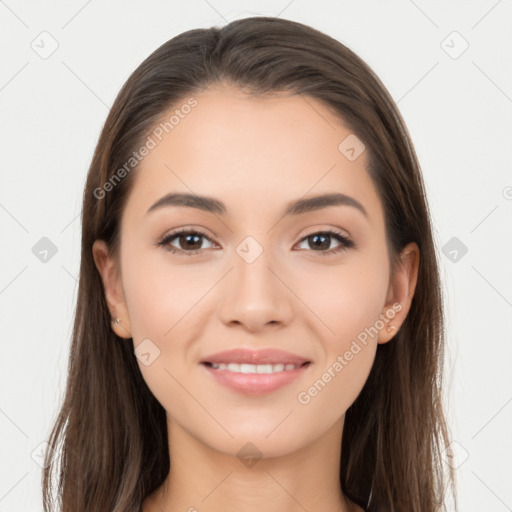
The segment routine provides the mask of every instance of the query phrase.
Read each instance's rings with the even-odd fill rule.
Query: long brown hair
[[[421,171],[408,131],[395,103],[377,76],[358,56],[340,42],[306,25],[278,18],[260,17],[236,20],[221,28],[197,29],[180,34],[159,47],[130,76],[116,98],[99,138],[88,174],[83,199],[81,261],[77,302],[65,396],[50,436],[42,485],[45,512],[57,507],[64,512],[140,511],[143,500],[163,483],[170,470],[165,410],[152,394],[141,375],[132,346],[112,332],[109,313],[100,276],[94,263],[91,247],[96,238],[105,240],[118,258],[120,217],[137,168],[107,189],[105,185],[126,163],[166,112],[190,96],[215,83],[233,84],[254,96],[281,90],[321,100],[366,146],[369,157],[368,171],[383,203],[388,248],[393,269],[401,250],[410,242],[416,242],[421,253],[416,290],[408,316],[393,341],[378,346],[374,364],[364,388],[346,414],[342,443],[340,486],[348,497],[370,512],[431,512],[443,509],[448,481],[455,500],[453,471],[443,463],[442,452],[450,444],[443,408],[442,387],[444,324],[438,265]]]

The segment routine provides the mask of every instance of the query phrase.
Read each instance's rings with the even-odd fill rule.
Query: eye
[[[202,246],[205,239],[210,243],[210,248],[216,246],[205,233],[194,229],[183,228],[172,232],[167,235],[157,243],[157,246],[163,247],[172,253],[176,253],[191,256],[200,253],[204,248]],[[312,250],[326,256],[346,250],[355,246],[354,242],[342,234],[335,231],[328,231],[330,230],[313,233],[301,239],[300,244],[305,242],[315,249]],[[333,239],[339,243],[334,249],[329,249]],[[172,244],[177,243],[178,247]]]
[[[335,231],[321,231],[309,235],[303,238],[300,243],[305,242],[316,248],[313,251],[318,252],[324,256],[340,252],[354,247],[355,243],[344,235]],[[326,250],[331,244],[332,239],[334,239],[340,244],[333,249]]]
[[[187,228],[177,230],[167,235],[156,244],[160,246],[164,247],[172,253],[180,253],[188,256],[198,254],[202,249],[202,239],[205,239],[209,241],[214,245],[206,234],[196,230],[186,229]],[[172,243],[177,241],[179,247],[173,246]]]

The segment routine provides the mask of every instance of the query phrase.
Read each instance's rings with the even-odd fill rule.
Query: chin
[[[228,439],[226,435],[215,439],[204,439],[202,435],[200,441],[209,446],[216,451],[229,456],[238,458],[245,465],[250,466],[252,460],[274,458],[289,455],[309,444],[314,440],[305,438],[301,439],[296,431],[292,437],[286,432],[274,432],[269,435],[268,431],[263,432],[254,428],[237,431],[229,430],[233,437]]]

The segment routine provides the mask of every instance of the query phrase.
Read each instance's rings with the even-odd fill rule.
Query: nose
[[[278,265],[273,265],[269,256],[271,251],[264,251],[255,261],[249,262],[235,252],[233,256],[233,268],[224,281],[218,312],[221,319],[228,326],[239,325],[251,332],[257,332],[267,329],[277,329],[289,324],[293,315],[292,293],[286,283],[285,275],[273,269]]]

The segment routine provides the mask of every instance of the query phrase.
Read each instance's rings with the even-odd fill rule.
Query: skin
[[[419,255],[417,244],[409,244],[402,254],[402,264],[394,276],[390,275],[382,205],[366,170],[367,152],[350,162],[337,147],[351,132],[321,102],[309,97],[282,95],[252,98],[228,85],[212,87],[194,96],[199,103],[137,167],[134,185],[122,216],[120,262],[114,259],[101,239],[92,246],[95,263],[102,278],[111,315],[121,321],[114,331],[136,347],[148,337],[161,353],[148,367],[137,360],[146,383],[167,412],[171,471],[165,483],[143,502],[143,511],[212,511],[233,510],[277,512],[308,511],[326,512],[359,510],[340,492],[339,463],[345,413],[360,392],[372,367],[378,343],[389,343],[398,330],[381,329],[318,394],[305,405],[297,400],[298,393],[308,389],[349,348],[358,335],[391,309],[397,314],[387,323],[399,329],[409,310],[416,284]],[[204,356],[233,347],[281,348],[313,361],[301,378],[267,395],[249,396],[219,385],[199,362]],[[283,208],[292,200],[337,191],[353,197],[366,208],[367,217],[354,207],[343,205],[282,217]],[[184,207],[165,207],[146,214],[151,205],[171,191],[211,196],[224,202],[229,212],[223,215]],[[155,243],[180,226],[205,232],[195,247],[201,248],[197,255],[175,254]],[[334,228],[357,245],[329,255],[321,253],[341,245],[334,237],[318,250],[308,236]],[[235,251],[247,236],[253,237],[264,252],[250,264]],[[261,458],[249,468],[236,455],[248,441],[258,448]],[[177,236],[170,244],[187,252],[186,240]],[[401,311],[393,310],[392,304],[400,304]]]

